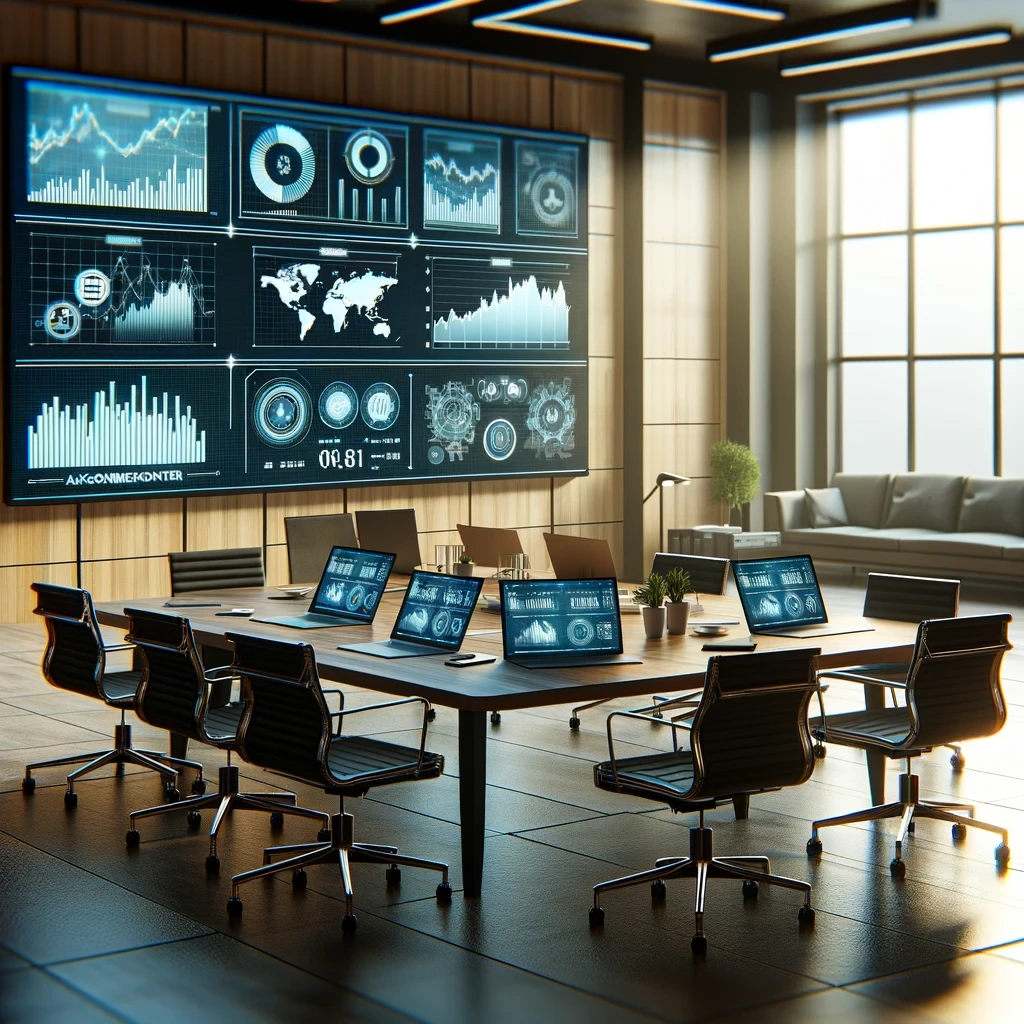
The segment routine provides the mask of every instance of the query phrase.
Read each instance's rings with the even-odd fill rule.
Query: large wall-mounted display
[[[587,147],[585,138],[16,69],[4,89],[7,208],[4,296],[6,363],[5,499],[11,503],[504,476],[580,474],[587,471]]]

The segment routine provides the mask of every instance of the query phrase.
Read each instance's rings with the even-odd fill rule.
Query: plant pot
[[[681,635],[685,634],[687,627],[690,602],[686,601],[672,602],[665,606],[667,631],[671,635]]]
[[[469,577],[473,575],[473,563],[456,563],[453,567],[454,574],[458,576]]]
[[[665,628],[666,610],[664,606],[655,608],[653,607],[646,607],[642,608],[642,614],[644,627],[646,635],[649,639],[658,639],[662,637]]]

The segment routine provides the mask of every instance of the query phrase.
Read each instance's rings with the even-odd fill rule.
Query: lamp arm
[[[643,499],[642,505],[646,503],[659,489],[659,485],[656,483]]]

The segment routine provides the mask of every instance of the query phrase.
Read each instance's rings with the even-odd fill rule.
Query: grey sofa
[[[829,489],[770,492],[764,495],[764,529],[781,531],[782,554],[808,553],[817,561],[837,562],[865,569],[910,570],[923,574],[955,574],[962,577],[1024,582],[1024,479],[921,474],[917,473],[862,475],[838,473]]]

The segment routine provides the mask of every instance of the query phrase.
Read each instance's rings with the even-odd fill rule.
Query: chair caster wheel
[[[997,863],[1001,866],[1005,866],[1010,861],[1010,849],[1004,842],[995,848],[995,858]]]
[[[346,914],[342,919],[341,925],[342,931],[345,935],[350,935],[355,933],[357,926],[357,919],[355,915],[350,914]]]
[[[605,916],[604,909],[600,907],[592,907],[589,912],[589,922],[592,927],[598,927],[603,925]]]
[[[651,896],[652,902],[658,903],[665,902],[667,893],[666,887],[663,880],[659,879],[651,883]]]
[[[815,759],[824,759],[826,755],[827,749],[824,743],[816,742],[813,747],[813,751]]]
[[[806,850],[808,856],[817,856],[821,855],[823,848],[820,838],[816,837],[813,837],[807,841]]]
[[[71,809],[77,807],[78,801],[78,794],[74,792],[66,792],[64,795],[64,801],[66,808]]]
[[[961,752],[957,751],[950,758],[950,766],[957,772],[961,772],[965,769],[966,763],[966,759]]]
[[[401,882],[401,869],[396,865],[391,865],[386,870],[385,876],[386,878],[386,884],[389,886],[398,886]]]
[[[430,707],[427,713],[427,720],[433,722],[436,718],[436,708]]]
[[[967,826],[961,823],[953,823],[951,830],[953,841],[964,841],[967,837]]]
[[[207,788],[206,781],[202,778],[196,778],[191,785],[191,793],[198,796],[205,795]]]
[[[270,814],[270,824],[272,828],[277,829],[283,827],[284,819],[283,813],[274,811]]]
[[[705,936],[697,933],[691,940],[691,949],[694,954],[702,955],[706,954],[708,946],[707,940]]]
[[[801,925],[813,925],[815,918],[815,912],[813,908],[809,906],[801,906],[798,912],[798,920]]]
[[[331,842],[332,838],[332,833],[330,828],[322,828],[318,831],[317,838],[318,842],[325,843]]]
[[[901,879],[905,877],[906,873],[906,863],[901,859],[894,859],[890,862],[890,870],[891,876],[895,879]]]
[[[243,903],[239,897],[231,896],[227,902],[227,911],[229,918],[236,919],[241,916],[243,908]]]
[[[500,712],[492,711],[490,717],[490,723],[493,725],[497,725],[501,723],[501,716]]]
[[[439,904],[444,905],[450,905],[452,901],[452,888],[449,882],[443,881],[437,885],[436,894],[436,899]]]
[[[219,874],[220,866],[220,858],[216,855],[211,855],[206,858],[205,865],[207,875],[212,876]]]
[[[126,832],[125,840],[127,847],[136,847],[140,845],[140,834],[137,829],[132,828]]]
[[[32,777],[27,777],[22,780],[22,786],[23,792],[31,794],[36,790],[36,779]]]
[[[189,828],[196,828],[200,827],[202,820],[201,814],[195,810],[191,810],[187,816],[187,823]]]
[[[663,719],[664,715],[661,711],[656,709],[652,713],[652,717],[656,719]]]
[[[573,715],[569,720],[569,726],[572,731],[578,731],[580,727],[580,720],[577,716]]]
[[[165,788],[165,800],[171,803],[175,803],[181,801],[181,796],[180,792],[177,788],[172,786],[172,787]]]
[[[759,886],[757,882],[751,879],[744,879],[742,887],[742,892],[744,900],[756,900],[759,893]]]
[[[292,879],[292,884],[294,889],[302,890],[306,888],[308,880],[307,872],[301,868],[293,870]]]

